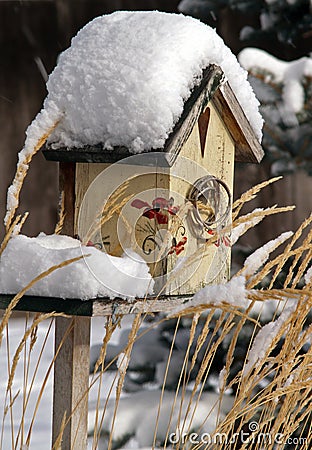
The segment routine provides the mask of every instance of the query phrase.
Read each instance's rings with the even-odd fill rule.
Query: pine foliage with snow
[[[303,57],[297,60],[288,62],[280,60],[262,50],[251,48],[245,48],[239,55],[239,61],[249,72],[249,80],[253,87],[261,104],[260,110],[265,122],[263,140],[262,144],[266,152],[266,160],[270,163],[272,175],[280,175],[300,169],[305,170],[312,176],[312,57]]]
[[[241,34],[241,39],[248,41],[273,41],[285,43],[288,45],[295,45],[302,36],[311,32],[311,12],[312,6],[310,0],[208,0],[182,0],[179,5],[179,10],[184,13],[191,15],[205,21],[212,18],[213,16],[218,17],[222,9],[228,8],[241,14],[253,14],[259,16],[259,26],[247,26],[242,29]]]
[[[225,0],[221,1],[209,0],[182,0],[179,5],[179,10],[184,13],[200,19],[206,23],[218,25],[225,11],[231,11],[235,13],[235,17],[240,18],[241,28],[239,37],[240,45],[258,47],[265,50],[260,50],[256,48],[244,48],[239,55],[239,60],[243,67],[250,72],[249,80],[261,104],[260,110],[265,122],[262,145],[265,151],[265,159],[272,175],[291,173],[299,169],[306,170],[310,176],[312,172],[312,62],[309,54],[311,50],[312,24],[312,3],[308,0]],[[303,57],[290,61],[284,61],[277,58],[282,50],[285,58],[292,51]],[[252,26],[247,23],[251,16],[254,18]],[[274,52],[274,57],[268,52]],[[243,26],[244,22],[249,25]]]

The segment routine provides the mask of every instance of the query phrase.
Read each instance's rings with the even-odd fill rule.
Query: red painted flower
[[[173,245],[172,246],[168,254],[173,254],[174,252],[177,256],[178,255],[183,251],[184,251],[184,245],[185,245],[187,241],[187,237],[185,236],[184,236],[181,241]]]
[[[158,209],[168,209],[168,207],[169,201],[167,199],[160,197],[156,197],[152,202],[152,204],[153,208]]]
[[[217,247],[218,247],[222,244],[223,244],[227,247],[230,247],[231,245],[231,241],[229,236],[225,235],[220,238],[213,244]],[[213,235],[215,235],[215,232],[212,230],[208,230],[208,234]],[[207,239],[206,241],[207,243],[209,239]]]
[[[160,212],[155,209],[148,209],[143,212],[143,216],[148,218],[149,219],[154,219],[156,220],[158,224],[167,224],[168,222],[168,217],[167,215]]]
[[[168,200],[162,197],[157,197],[152,201],[152,205],[146,202],[139,199],[132,200],[131,206],[136,207],[134,208],[140,209],[145,208],[142,215],[147,218],[151,220],[151,219],[155,219],[158,224],[168,224],[168,213],[172,215],[176,215],[180,207],[173,206],[174,199],[172,197]]]

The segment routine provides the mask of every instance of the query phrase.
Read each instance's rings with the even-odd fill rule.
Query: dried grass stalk
[[[33,151],[23,154],[22,158],[18,162],[16,173],[11,186],[8,192],[8,196],[13,195],[15,199],[14,204],[7,204],[7,212],[4,220],[7,232],[9,230],[14,216],[19,204],[19,195],[29,168],[29,165],[34,155],[39,151],[53,131],[57,126],[60,120],[59,118],[48,130],[47,132],[42,135],[34,146]]]
[[[293,236],[291,240],[284,250],[284,255],[289,255],[295,244],[299,239],[302,235],[303,231],[312,223],[312,214],[306,219],[305,219]],[[270,282],[269,289],[271,289],[277,277],[282,269],[285,262],[285,258],[281,258],[280,262],[277,265]],[[295,257],[291,267],[288,274],[287,278],[284,284],[284,287],[287,287],[292,277],[294,267],[296,266],[300,258],[300,252]]]
[[[99,357],[95,364],[93,375],[95,375],[99,368],[101,369],[99,377],[99,382],[97,396],[97,400],[95,418],[93,434],[93,444],[92,448],[95,449],[97,448],[101,430],[102,422],[101,420],[99,424],[100,397],[103,377],[104,369],[104,365],[107,348],[108,343],[113,333],[120,321],[120,320],[113,323],[112,317],[108,317],[106,322],[105,329],[105,333],[100,351]],[[104,408],[103,417],[106,410],[107,402]]]
[[[11,237],[19,233],[29,214],[27,211],[24,215],[25,216],[18,215],[11,224],[5,235],[0,247],[0,257],[7,245]]]
[[[83,244],[86,245],[101,228],[104,224],[110,220],[115,214],[119,214],[122,209],[130,199],[132,196],[130,195],[125,197],[125,193],[128,187],[130,180],[128,180],[119,186],[116,190],[105,203],[95,218],[83,240]]]
[[[66,218],[65,207],[65,198],[64,191],[62,191],[60,195],[59,205],[58,216],[58,221],[55,227],[54,233],[56,234],[60,234],[62,230],[64,224],[65,216]]]
[[[233,220],[237,217],[242,207],[248,202],[254,199],[259,192],[264,188],[273,183],[281,179],[282,177],[283,176],[279,176],[263,182],[253,187],[241,195],[241,197],[233,203],[232,210],[233,208]]]
[[[133,346],[139,329],[141,324],[141,314],[137,314],[134,319],[132,325],[131,332],[129,333],[128,340],[126,347],[124,350],[125,358],[125,365],[124,370],[119,372],[119,376],[117,384],[116,393],[115,405],[114,410],[111,427],[109,439],[108,444],[108,450],[112,450],[113,438],[113,433],[115,425],[118,407],[119,402],[124,381],[128,364],[130,359]]]
[[[163,401],[163,400],[168,373],[171,359],[174,347],[177,334],[179,326],[180,319],[178,318],[175,328],[174,333],[170,347],[168,358],[166,364],[166,365],[163,382],[162,385],[158,407],[154,433],[152,449],[156,446],[157,433],[159,423],[161,408]],[[168,436],[168,430],[167,433],[166,440],[167,442]],[[170,417],[170,423],[172,419],[172,417]],[[172,416],[172,412],[171,411],[171,415]]]
[[[11,389],[16,369],[20,355],[22,351],[29,336],[32,336],[39,324],[43,321],[51,317],[64,316],[64,314],[52,312],[52,313],[43,314],[39,314],[36,319],[35,318],[30,328],[26,330],[26,331],[16,350],[14,355],[10,372],[7,385],[7,392]]]
[[[62,450],[62,443],[64,431],[66,424],[66,411],[65,411],[63,416],[60,428],[60,430],[59,434],[52,447],[52,450]]]

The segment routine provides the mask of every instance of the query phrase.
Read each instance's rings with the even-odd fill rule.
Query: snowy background
[[[28,372],[28,386],[30,386],[35,370],[36,372],[25,417],[25,429],[24,433],[27,434],[39,393],[41,388],[54,353],[54,325],[50,326],[50,320],[46,320],[39,325],[38,329],[37,340],[32,352]],[[53,379],[53,369],[43,392],[33,429],[30,448],[33,450],[45,450],[51,448],[52,434],[52,401]],[[16,438],[18,431],[20,422],[23,400],[23,394],[22,394],[24,374],[23,354],[22,353],[15,376],[12,389],[13,393],[13,397],[18,394],[14,404],[13,410],[14,422],[14,432]],[[17,317],[10,319],[8,327],[10,364],[15,351],[20,342],[25,330],[25,319],[20,313]],[[5,395],[8,379],[8,373],[7,340],[5,331],[4,337],[0,351],[0,365],[1,369],[0,382],[0,404],[3,411],[5,402]],[[94,344],[100,345],[104,335],[105,318],[92,318],[91,341]],[[2,444],[3,450],[11,448],[11,427],[9,414],[4,423],[4,432]],[[103,385],[101,393],[102,399],[106,397],[108,391],[112,384],[115,375],[111,372],[103,376]],[[90,406],[96,402],[97,394],[97,388],[90,390]],[[113,344],[118,342],[118,332],[110,341]],[[36,369],[38,358],[43,346],[44,345],[38,369]],[[28,319],[28,327],[31,323],[31,319]],[[28,350],[29,342],[26,348]],[[114,390],[112,396],[114,398]]]
[[[138,450],[145,447],[150,449],[153,441],[154,431],[161,392],[159,388],[162,384],[169,350],[160,340],[161,334],[157,329],[149,332],[135,344],[129,367],[129,375],[125,381],[125,391],[120,400],[114,437],[117,443],[127,437],[134,435],[123,448]],[[53,326],[48,319],[39,325],[36,343],[32,351],[28,371],[28,388],[33,382],[25,416],[24,436],[27,435],[32,416],[40,390],[53,356],[54,338]],[[51,441],[53,369],[44,389],[34,424],[30,445],[31,450],[50,449]],[[202,430],[212,433],[215,427],[217,417],[222,417],[231,407],[233,400],[230,395],[226,396],[222,404],[221,415],[218,411],[219,397],[216,392],[211,391],[203,394],[193,419],[193,427],[200,426],[210,414]],[[104,373],[101,389],[99,412],[101,416],[107,395],[110,391],[110,399],[105,416],[103,431],[109,432],[115,404],[115,394],[117,366],[112,370]],[[12,388],[12,396],[17,395],[13,408],[14,437],[18,435],[23,401],[23,390],[25,375],[23,353],[18,364]],[[179,350],[174,352],[167,383],[174,386],[178,378],[188,340],[188,330],[182,329],[176,341]],[[108,361],[120,353],[125,346],[132,321],[131,316],[123,319],[122,329],[117,329],[110,341],[107,357]],[[98,357],[104,333],[105,318],[92,318],[90,366],[91,372]],[[12,357],[25,331],[25,318],[17,317],[10,320],[8,329],[9,335],[9,353]],[[0,403],[3,409],[10,401],[5,399],[8,378],[7,371],[7,341],[5,336],[0,351],[0,362],[2,369],[0,379]],[[163,418],[159,424],[157,440],[164,440],[167,432],[167,423],[174,400],[175,391],[165,391],[161,413]],[[95,418],[98,390],[98,382],[91,389],[89,395],[89,444],[88,448],[92,449],[93,431],[92,424]],[[7,414],[4,423],[2,449],[11,448],[11,428],[10,415]],[[153,367],[157,369],[152,382],[143,382],[144,373],[148,367],[152,371]],[[175,424],[178,418],[179,404],[178,400],[171,431],[175,432]],[[102,437],[98,448],[104,450],[107,446],[107,438]],[[211,377],[211,384],[217,389],[219,376]],[[185,397],[184,409],[187,405],[188,393]],[[41,351],[40,363],[37,368],[38,357]],[[147,324],[140,331],[148,330]],[[91,383],[94,375],[90,375]],[[29,347],[29,342],[26,347],[26,352]],[[153,354],[151,359],[151,349]]]

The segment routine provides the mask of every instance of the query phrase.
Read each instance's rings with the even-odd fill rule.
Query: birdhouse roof
[[[114,162],[136,153],[147,152],[151,153],[162,152],[169,165],[174,160],[205,105],[211,100],[216,107],[236,145],[236,159],[242,161],[259,161],[263,154],[260,144],[263,121],[258,110],[258,102],[247,80],[247,72],[241,68],[236,58],[213,29],[195,19],[181,15],[156,12],[119,12],[92,20],[82,29],[72,41],[71,45],[61,56],[47,83],[48,93],[44,106],[45,115],[58,117],[58,124],[48,139],[45,154],[48,159],[68,161]],[[44,119],[43,115],[38,115],[37,122]]]

